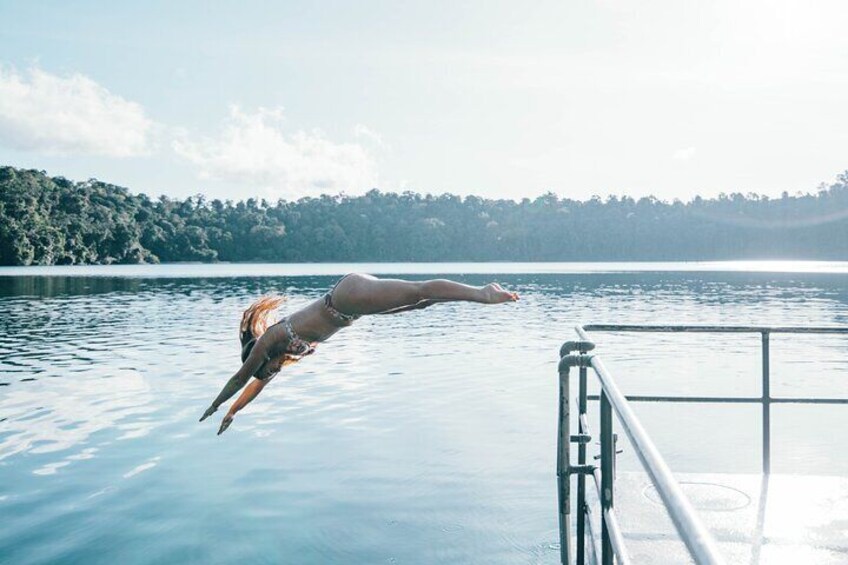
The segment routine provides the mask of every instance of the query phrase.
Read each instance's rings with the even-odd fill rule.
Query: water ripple
[[[402,316],[365,319],[321,347],[318,354],[283,372],[220,438],[215,435],[216,422],[197,424],[198,416],[238,365],[237,325],[241,310],[261,292],[285,292],[291,297],[285,308],[296,308],[317,297],[335,279],[318,271],[309,276],[207,277],[156,278],[146,269],[144,278],[0,276],[0,514],[14,517],[0,533],[0,554],[11,562],[46,563],[59,561],[96,563],[227,562],[238,560],[361,563],[554,563],[558,561],[552,442],[555,432],[555,354],[575,323],[844,324],[848,318],[848,293],[843,274],[646,272],[470,274],[453,276],[478,285],[493,278],[522,292],[522,302],[497,308],[452,303]],[[759,394],[758,337],[606,334],[597,337],[606,360],[627,393]],[[704,466],[727,472],[757,469],[757,412],[734,409],[715,418],[743,431],[733,457],[691,438],[693,433],[710,435],[703,418],[716,415],[694,407],[681,411],[640,407],[640,414],[675,468]],[[846,396],[848,340],[773,337],[773,393]],[[820,468],[825,461],[836,472],[848,473],[848,455],[822,438],[812,445],[794,422],[810,416],[798,406],[773,411],[774,433],[782,439],[773,466]],[[835,429],[848,423],[844,411],[819,409],[815,414]],[[667,433],[669,418],[680,423]],[[625,452],[622,468],[633,463]]]

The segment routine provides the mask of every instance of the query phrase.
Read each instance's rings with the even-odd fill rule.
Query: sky
[[[253,197],[293,199],[321,194],[360,194],[372,188],[520,199],[548,192],[579,199],[608,194],[680,199],[734,192],[773,194],[813,191],[848,167],[848,4],[837,1],[793,0],[750,1],[500,1],[199,2],[0,2],[0,164],[39,169],[76,180],[95,178],[149,194],[234,199]]]

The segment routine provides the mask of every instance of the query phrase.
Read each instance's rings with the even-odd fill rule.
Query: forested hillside
[[[651,198],[634,199],[627,197],[578,201],[551,195],[519,201],[454,196],[372,191],[362,196],[326,196],[274,202],[253,199],[237,202],[208,201],[201,196],[181,200],[132,194],[128,189],[92,180],[77,183],[39,171],[0,167],[0,265],[166,262],[171,261],[492,261],[706,260],[756,258],[848,259],[848,172],[817,193],[770,199],[754,195],[732,194],[715,199],[668,203]]]

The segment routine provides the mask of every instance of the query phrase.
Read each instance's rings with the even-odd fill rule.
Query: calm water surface
[[[552,265],[247,265],[0,269],[0,517],[0,561],[10,563],[229,563],[239,560],[262,563],[554,563],[558,561],[554,463],[557,350],[576,322],[640,323],[848,325],[847,264],[756,264]],[[222,412],[200,425],[197,419],[239,363],[236,329],[241,310],[260,293],[285,293],[293,310],[318,297],[348,269],[423,278],[441,274],[475,285],[495,280],[522,293],[521,303],[498,306],[450,304],[397,316],[363,319],[320,347],[317,354],[284,371],[220,438],[214,435]],[[627,394],[758,395],[759,391],[759,336],[596,334],[599,350]],[[759,471],[759,406],[638,405],[638,413],[675,471],[755,473]],[[814,432],[848,426],[848,407],[777,406],[773,409],[774,471],[848,475],[848,457],[839,434]],[[773,395],[848,397],[848,337],[772,337]],[[626,448],[621,467],[637,468]]]

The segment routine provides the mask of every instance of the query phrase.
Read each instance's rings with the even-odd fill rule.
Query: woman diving
[[[284,365],[293,363],[314,352],[316,346],[363,315],[380,314],[393,314],[427,307],[438,302],[461,301],[495,304],[519,300],[517,294],[505,290],[495,282],[482,287],[475,287],[443,279],[420,281],[409,281],[394,279],[380,279],[364,274],[348,274],[338,281],[334,287],[320,299],[313,302],[269,327],[267,323],[268,315],[279,306],[283,299],[278,297],[262,297],[244,312],[240,326],[241,356],[243,365],[227,383],[199,421],[205,420],[246,384],[251,377],[256,377],[231,406],[218,431],[219,436],[232,422],[235,414],[255,398]]]

